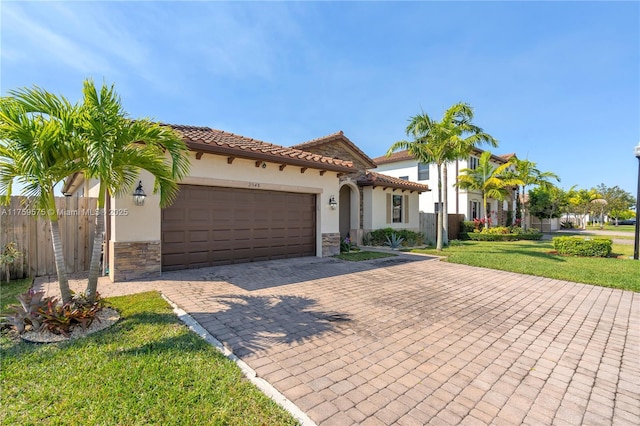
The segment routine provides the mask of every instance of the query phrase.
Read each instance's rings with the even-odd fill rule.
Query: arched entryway
[[[341,184],[339,195],[339,226],[340,236],[343,241],[348,235],[352,243],[361,244],[360,225],[360,204],[358,187],[352,182],[346,181]]]
[[[350,237],[351,223],[351,187],[345,185],[340,188],[339,199],[339,225],[340,235],[342,242],[349,235]]]

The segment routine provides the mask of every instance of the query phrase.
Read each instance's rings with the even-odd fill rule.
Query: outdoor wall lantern
[[[133,197],[135,205],[139,206],[143,206],[145,201],[146,195],[143,190],[141,181],[139,181],[139,183],[135,190],[133,194]]]
[[[331,194],[329,201],[329,205],[334,211],[337,207],[337,203],[334,196],[332,195]]]

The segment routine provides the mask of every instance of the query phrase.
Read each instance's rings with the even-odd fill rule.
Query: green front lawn
[[[4,282],[0,283],[0,312],[5,312],[8,306],[14,304],[20,303],[15,299],[18,295],[27,292],[33,282],[33,278],[26,278],[24,279],[13,280],[8,283]]]
[[[155,424],[188,425],[195,424],[292,425],[297,421],[245,379],[238,367],[181,323],[157,292],[108,299],[112,306],[121,312],[122,319],[111,328],[72,342],[43,345],[16,342],[0,335],[1,387],[0,424],[71,424],[138,425]]]
[[[426,249],[415,249],[410,251],[414,252],[446,256],[446,260],[450,262],[552,278],[640,292],[640,262],[628,259],[570,257],[551,254],[554,249],[551,241],[478,242],[474,241],[465,241],[449,247],[440,252],[430,248]],[[613,244],[613,252],[618,255],[631,256],[633,251],[633,246]]]

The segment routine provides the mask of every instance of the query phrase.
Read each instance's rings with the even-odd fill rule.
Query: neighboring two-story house
[[[377,166],[376,170],[396,178],[428,185],[433,191],[420,193],[419,201],[419,208],[421,212],[430,213],[438,212],[437,167],[435,163],[426,164],[420,163],[412,157],[405,150],[396,152],[388,156],[377,157],[373,161]],[[455,186],[456,179],[462,169],[468,168],[473,169],[477,167],[480,155],[483,151],[476,148],[467,159],[447,163],[448,171],[448,214],[463,214],[466,220],[471,220],[483,217],[482,202],[482,193],[460,189]],[[489,199],[487,209],[494,225],[510,225],[514,217],[516,195],[515,188],[510,197],[503,201]],[[492,155],[492,162],[495,167],[506,163],[516,154],[509,154],[500,156]]]

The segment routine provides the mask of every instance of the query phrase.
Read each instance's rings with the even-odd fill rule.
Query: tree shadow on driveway
[[[272,296],[230,295],[211,296],[210,300],[212,308],[211,312],[191,312],[190,315],[217,339],[228,345],[235,354],[241,357],[282,344],[287,345],[302,343],[313,337],[339,330],[351,321],[347,314],[320,310],[316,301],[305,297],[286,295]]]
[[[329,257],[306,257],[228,265],[167,272],[163,272],[162,281],[203,281],[226,282],[247,291],[252,291],[313,280],[346,275],[363,271],[387,267],[410,262],[435,260],[434,257],[407,254],[403,254],[397,257],[377,259],[357,262],[347,261]]]

